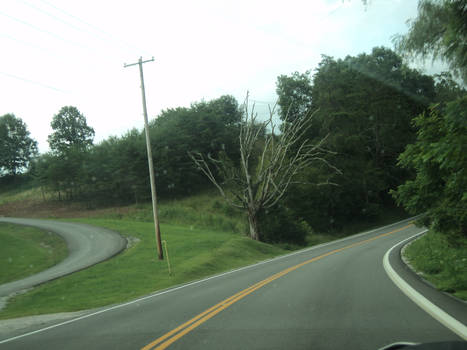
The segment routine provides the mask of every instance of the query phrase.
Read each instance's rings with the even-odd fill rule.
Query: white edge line
[[[72,319],[33,331],[29,332],[13,337],[2,340],[0,340],[0,344],[10,342],[25,337],[46,331],[58,327],[65,325],[103,313],[109,311],[123,307],[143,301],[147,299],[155,297],[175,291],[187,287],[198,284],[230,274],[271,262],[295,255],[301,254],[309,251],[329,245],[366,235],[404,222],[414,220],[414,218],[408,218],[388,225],[353,235],[329,242],[324,243],[270,259],[269,259],[250,265],[222,273],[199,280],[191,282],[159,292],[152,294],[124,303],[120,304]]]
[[[387,274],[399,289],[421,308],[439,322],[462,338],[463,340],[467,340],[467,327],[462,323],[431,302],[412,287],[395,272],[389,261],[389,257],[393,249],[411,239],[419,235],[425,234],[428,230],[425,230],[398,243],[389,249],[385,254],[383,260],[383,265]]]

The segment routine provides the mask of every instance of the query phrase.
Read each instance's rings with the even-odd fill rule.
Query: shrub
[[[260,229],[260,236],[263,241],[271,243],[289,243],[301,245],[305,245],[308,232],[306,225],[303,225],[302,221],[295,216],[292,210],[282,205],[279,205],[271,209],[261,211],[258,216],[258,225]]]

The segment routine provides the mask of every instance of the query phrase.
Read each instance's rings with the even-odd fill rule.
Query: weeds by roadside
[[[435,285],[440,290],[451,293],[456,296],[467,301],[467,239],[463,238],[459,238],[455,244],[451,242],[443,235],[434,231],[429,232],[409,245],[405,250],[405,256],[416,271],[421,273],[424,278]]]

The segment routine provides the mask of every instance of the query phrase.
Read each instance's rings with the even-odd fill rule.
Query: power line
[[[95,39],[97,38],[103,41],[107,45],[112,47],[117,48],[117,45],[113,44],[108,40],[103,38],[100,34],[96,37],[95,33],[93,33],[88,30],[84,29],[84,27],[80,27],[53,14],[52,13],[34,5],[24,0],[22,0],[22,3],[38,12],[39,12],[48,16],[56,21],[61,23],[77,31],[81,34],[85,31],[90,36]],[[70,14],[66,13],[67,15],[77,19],[77,17]],[[119,49],[122,49],[122,46],[118,46]],[[57,10],[59,8],[53,7]],[[86,22],[80,20],[80,22]],[[48,6],[53,6],[52,4]],[[86,25],[90,26],[89,24]],[[65,11],[59,11],[64,12]]]
[[[93,29],[93,32],[87,29],[75,25],[51,13],[28,2],[23,0],[22,3],[38,12],[42,13],[67,26],[81,33],[85,32],[94,39],[98,39],[107,45],[126,52],[130,52],[127,48],[132,47],[132,52],[136,49],[141,52],[142,50],[125,43],[126,47],[121,44],[123,41],[87,22],[70,13],[63,10],[54,5],[43,0],[40,0],[44,3],[58,11]],[[62,36],[17,17],[11,15],[4,12],[0,11],[0,15],[24,25],[44,34],[48,35],[69,45],[73,45],[87,50],[95,54],[98,52],[96,48],[79,42],[68,39]],[[10,36],[9,38],[13,40],[20,41]],[[100,33],[104,33],[107,37],[105,37]],[[34,45],[29,45],[32,46],[38,46]]]
[[[76,30],[81,31],[81,28],[77,27],[74,25],[46,11],[26,1],[22,0],[21,2],[27,6],[50,17],[56,20],[57,21],[62,23]]]
[[[95,49],[89,46],[68,39],[51,31],[22,19],[11,15],[0,10],[0,15],[23,25],[31,28],[36,31],[47,35],[56,39],[64,42],[69,45],[74,45],[88,50],[94,53],[97,53]],[[4,72],[0,72],[4,76],[44,88],[64,93],[68,93],[70,92],[59,88],[33,80],[25,78],[12,74]],[[42,13],[61,23],[66,25],[82,33],[82,29],[75,25],[66,21],[51,13],[29,3],[23,0],[22,3],[38,12]],[[29,46],[47,53],[47,54],[56,58],[57,55],[52,55],[49,49],[14,37],[8,34],[3,34],[0,36],[24,45]],[[42,1],[44,2],[60,11],[94,29],[106,33],[95,26],[94,26],[65,11],[61,10],[52,4]],[[100,35],[98,38],[115,47],[117,45],[110,43]],[[97,37],[88,30],[86,31],[95,38]],[[63,50],[57,54],[63,57]],[[106,35],[111,36],[107,32]],[[121,50],[121,45],[119,47]]]
[[[21,81],[26,82],[31,84],[40,86],[44,88],[50,89],[55,91],[65,93],[69,93],[69,91],[67,91],[48,85],[39,82],[24,78],[14,75],[0,71],[0,75],[1,74],[10,78],[16,79]]]
[[[0,38],[2,38],[2,37],[16,42],[25,46],[28,46],[44,52],[51,56],[56,57],[56,55],[51,55],[50,53],[50,49],[48,48],[43,47],[31,42],[27,41],[21,40],[12,36],[8,34],[1,34]]]
[[[129,47],[133,50],[147,54],[146,51],[129,43],[128,43],[121,39],[117,38],[113,35],[106,31],[80,18],[64,10],[49,2],[45,0],[41,0],[41,2],[49,6],[71,18],[91,28],[94,32],[98,32],[104,34],[115,42],[119,43],[120,47],[125,47],[125,50],[128,50]],[[108,41],[101,37],[101,40]]]
[[[92,50],[90,51],[94,51],[95,50],[91,48],[86,46],[79,43],[74,42],[68,39],[66,39],[50,31],[41,28],[30,23],[20,19],[7,14],[1,11],[0,10],[0,15],[1,15],[24,25],[32,28],[38,31],[46,34],[64,42],[70,45],[80,46],[82,48],[86,48]]]
[[[11,16],[1,11],[0,10],[0,15],[1,15],[15,21],[27,26],[28,26],[38,31],[49,35],[55,37],[55,38],[66,42],[66,39],[65,39],[58,35],[52,32],[45,30],[30,23],[22,20],[18,18]]]

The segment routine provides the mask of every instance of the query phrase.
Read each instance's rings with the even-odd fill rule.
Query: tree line
[[[53,194],[58,200],[72,200],[83,201],[91,205],[110,205],[136,203],[150,200],[149,180],[144,133],[140,130],[133,129],[119,137],[113,136],[97,144],[93,144],[94,129],[87,125],[86,120],[76,107],[64,107],[54,117],[51,125],[54,131],[48,138],[50,151],[35,158],[30,164],[29,173],[46,193]],[[237,102],[232,96],[224,96],[211,101],[194,103],[188,108],[178,108],[165,110],[155,119],[150,122],[150,134],[153,150],[158,193],[163,197],[184,196],[206,188],[207,181],[193,166],[187,152],[191,150],[215,154],[224,149],[233,157],[238,151],[236,145],[236,132],[240,115]]]
[[[334,174],[330,180],[335,186],[308,187],[307,183],[326,176],[326,168],[310,168],[302,174],[304,184],[293,186],[288,197],[288,205],[301,216],[309,218],[315,228],[320,230],[339,229],[350,221],[376,218],[393,202],[388,192],[407,180],[410,174],[397,166],[398,157],[407,145],[415,141],[415,129],[411,122],[412,118],[425,110],[436,98],[436,85],[433,78],[408,67],[402,63],[401,57],[391,50],[379,47],[373,49],[372,53],[337,59],[324,55],[311,79],[310,72],[298,73],[278,78],[277,90],[282,119],[286,122],[293,122],[307,113],[314,113],[314,126],[310,128],[307,137],[318,141],[327,136],[325,146],[336,153],[327,156],[327,160],[338,168],[343,174]]]

